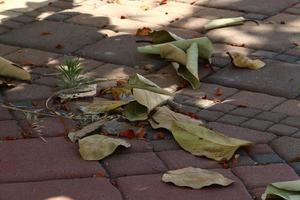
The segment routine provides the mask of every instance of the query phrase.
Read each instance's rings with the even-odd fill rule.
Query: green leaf
[[[123,114],[129,121],[133,121],[146,120],[148,117],[148,111],[147,107],[144,106],[140,104],[137,101],[133,101],[126,105],[124,109]]]
[[[81,155],[84,160],[100,160],[104,158],[113,153],[118,146],[123,146],[127,148],[131,145],[126,141],[122,139],[117,139],[109,137],[102,135],[92,135],[90,136],[89,136],[79,140],[79,151]]]
[[[152,37],[152,41],[154,44],[158,44],[174,41],[180,40],[184,39],[180,37],[175,34],[165,30],[160,30],[158,31],[152,31],[154,32],[150,33],[150,37]]]
[[[167,173],[163,174],[162,181],[167,182],[171,182],[178,186],[190,187],[194,189],[200,189],[204,187],[216,184],[216,185],[227,186],[233,183],[234,181],[225,177],[221,174],[217,172],[212,171],[199,168],[188,167],[186,168],[168,171]]]
[[[137,51],[141,53],[154,54],[160,54],[161,50],[162,47],[167,44],[171,44],[185,51],[194,43],[196,43],[198,47],[198,54],[200,58],[208,60],[210,63],[213,52],[213,46],[211,41],[206,37],[200,37],[202,38],[185,39],[171,42],[167,43],[153,45],[149,45],[141,47],[138,47]]]
[[[290,181],[273,183],[269,184],[265,192],[262,196],[262,200],[268,200],[275,199],[294,200],[299,200],[300,198],[300,180],[296,180],[294,181]]]
[[[85,106],[81,106],[80,109],[80,110],[86,114],[99,114],[108,112],[117,108],[124,105],[128,104],[130,102],[124,101],[117,101],[109,100],[101,98],[94,98],[93,102]]]
[[[206,24],[204,26],[204,30],[207,31],[214,29],[226,27],[231,26],[243,25],[245,21],[248,21],[243,17],[236,17],[234,18],[229,18],[215,19],[210,21]]]
[[[14,79],[22,81],[31,81],[31,75],[25,70],[19,66],[13,63],[12,62],[1,57],[0,58],[0,75],[1,77],[5,77]]]
[[[248,141],[232,138],[225,135],[219,132],[211,130],[202,126],[197,125],[190,123],[174,121],[171,128],[171,131],[175,139],[182,148],[194,155],[200,156],[204,156],[215,160],[220,161],[224,159],[229,160],[231,159],[235,152],[239,147],[244,146],[251,145],[252,143]]]
[[[168,106],[164,106],[162,107],[158,107],[156,110],[156,111],[149,120],[150,123],[152,127],[156,129],[159,128],[163,128],[167,129],[171,131],[171,129],[173,121],[179,121],[183,122],[196,124],[199,125],[203,125],[204,123],[203,121],[194,119],[186,115],[182,115],[184,114],[174,112],[167,107]]]

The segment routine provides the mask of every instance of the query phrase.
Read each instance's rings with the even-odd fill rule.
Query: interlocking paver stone
[[[278,163],[281,163],[286,162],[276,154],[275,153],[271,153],[269,154],[261,154],[253,155],[252,158],[257,162],[260,164]]]
[[[274,153],[274,152],[268,144],[254,144],[256,145],[252,145],[248,147],[246,147],[247,154],[248,152],[250,155],[263,154],[267,154]]]
[[[41,21],[30,24],[24,26],[18,30],[14,30],[6,34],[0,36],[0,41],[12,44],[45,50],[55,52],[59,52],[68,53],[72,52],[85,45],[90,44],[103,38],[103,35],[99,33],[96,28],[88,27],[82,28],[82,26],[59,22]],[[44,32],[50,32],[50,35],[43,36],[40,34]]]
[[[243,166],[234,168],[233,171],[243,182],[248,188],[254,188],[266,186],[270,183],[274,182],[285,181],[295,180],[299,178],[298,177],[297,175],[293,170],[293,169],[286,164],[268,164],[270,165],[254,166]]]
[[[245,108],[241,107],[239,108],[234,109],[236,110],[231,111],[231,114],[239,115],[247,117],[253,117],[259,113],[261,112],[261,110],[252,108]]]
[[[281,12],[280,14],[273,16],[267,19],[266,21],[275,23],[280,24],[284,23],[285,25],[292,26],[300,27],[300,23],[299,16],[290,14],[282,13]]]
[[[104,39],[92,45],[86,47],[82,49],[78,52],[80,55],[111,63],[125,65],[135,67],[133,66],[143,67],[147,66],[149,68],[158,68],[163,66],[167,63],[158,57],[160,56],[151,55],[147,55],[139,53],[136,51],[137,46],[142,46],[146,43],[136,43],[137,40],[143,40],[145,39],[140,37],[129,35],[120,35],[118,36],[112,37]]]
[[[203,119],[209,121],[214,121],[218,119],[219,118],[225,114],[223,113],[218,111],[202,110],[198,112],[197,111],[197,116],[201,119]]]
[[[18,50],[19,48],[20,47],[12,46],[8,45],[0,44],[0,55],[3,56],[7,54],[11,53]]]
[[[151,142],[153,146],[153,150],[157,152],[163,151],[176,150],[180,149],[180,147],[176,142],[175,140],[171,139],[169,140],[157,140],[151,141]]]
[[[119,154],[109,157],[103,160],[103,164],[108,171],[111,176],[111,177],[115,178],[116,177],[133,175],[146,174],[151,174],[163,172],[167,169],[159,158],[152,152],[146,152],[144,153]]]
[[[300,153],[300,139],[286,136],[282,137],[281,137],[273,141],[272,141],[271,145],[276,152],[283,158],[288,161],[293,161],[299,159]]]
[[[210,122],[208,125],[209,127],[213,129],[224,133],[229,136],[241,139],[252,141],[256,143],[266,143],[275,138],[276,137],[275,135],[271,133],[258,131],[240,127],[226,124],[215,122]]]
[[[160,158],[167,166],[169,170],[173,170],[192,166],[190,167],[209,168],[220,168],[221,166],[216,162],[212,160],[206,159],[208,158],[198,157],[193,155],[189,153],[182,150],[174,150],[172,151],[165,151],[159,152],[157,153]]]
[[[281,121],[281,123],[291,126],[296,127],[300,129],[300,117],[287,117],[287,118]]]
[[[217,170],[226,176],[226,177],[231,178],[236,182],[228,187],[210,187],[204,188],[200,190],[195,190],[187,188],[177,187],[171,184],[166,184],[161,181],[161,174],[151,175],[146,175],[125,177],[119,178],[117,181],[119,188],[124,195],[125,199],[136,200],[168,199],[178,200],[193,199],[199,199],[200,196],[201,199],[218,200],[222,199],[223,200],[251,200],[251,197],[245,188],[240,181],[235,177],[227,170]]]
[[[0,107],[0,120],[5,120],[12,119],[12,117],[8,109]]]
[[[223,103],[220,103],[216,104],[206,109],[217,111],[219,111],[225,113],[227,113],[231,111],[236,108],[236,106],[231,104]]]
[[[293,47],[293,41],[297,41],[300,38],[299,33],[299,28],[292,26],[286,26],[271,24],[260,24],[259,26],[250,24],[248,25],[219,29],[213,30],[208,32],[208,37],[217,42],[222,42],[233,45],[244,46],[248,48],[273,51],[280,52],[292,47]],[[233,34],[236,37],[232,37]]]
[[[94,161],[86,162],[81,159],[76,145],[70,142],[66,141],[66,139],[61,137],[55,138],[48,138],[46,143],[40,139],[32,139],[9,141],[2,143],[0,147],[1,166],[0,181],[2,183],[14,182],[35,181],[54,179],[73,178],[79,178],[90,177],[104,170],[99,163]]]
[[[287,115],[283,113],[273,112],[269,112],[265,111],[267,112],[263,112],[259,114],[256,116],[255,117],[255,118],[265,120],[267,121],[278,122],[285,118],[286,116]]]
[[[241,126],[242,126],[252,129],[262,130],[262,131],[267,129],[269,127],[273,125],[273,122],[261,120],[253,119],[251,119],[241,124]]]
[[[300,116],[300,101],[296,100],[287,100],[287,101],[273,109],[273,111],[278,112],[284,113],[288,115],[296,116]]]
[[[263,1],[257,0],[246,0],[242,1],[228,0],[213,0],[209,1],[205,0],[201,0],[196,3],[196,4],[201,5],[211,6],[212,7],[225,8],[233,10],[242,10],[242,11],[258,13],[271,15],[284,9],[296,3],[298,2],[295,0],[288,0],[284,1],[278,0],[266,0],[262,2]],[[272,5],[272,7],[269,6]]]
[[[17,122],[18,121],[12,120],[6,120],[4,121],[0,121],[0,140],[3,139],[11,139],[22,138],[22,130],[19,126]]]
[[[248,120],[248,118],[240,116],[233,115],[227,114],[223,116],[217,120],[219,122],[231,124],[236,125],[238,125],[247,120]]]
[[[26,200],[57,199],[62,199],[69,200],[73,199],[80,200],[121,200],[122,198],[120,193],[115,187],[111,185],[108,179],[102,178],[84,178],[80,179],[72,179],[54,180],[38,182],[17,183],[5,184],[0,184],[0,193],[1,199],[22,199]]]
[[[296,173],[300,175],[300,162],[294,162],[292,163],[291,164],[291,165],[296,172]]]
[[[259,70],[241,70],[230,66],[225,68],[218,71],[213,75],[207,78],[205,80],[213,83],[222,84],[226,86],[250,90],[269,94],[277,96],[282,96],[290,98],[294,98],[300,94],[300,83],[298,77],[300,73],[300,68],[298,64],[287,63],[276,61],[267,61],[267,66]],[[283,66],[285,70],[282,70]]]
[[[294,127],[293,127],[282,124],[276,124],[272,126],[267,130],[274,133],[278,135],[281,135],[286,136],[290,135],[294,133],[299,129]]]

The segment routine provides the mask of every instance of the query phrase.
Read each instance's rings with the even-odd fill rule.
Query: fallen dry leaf
[[[54,47],[57,49],[63,49],[65,47],[63,45],[59,44],[58,44]]]
[[[232,63],[235,67],[242,68],[254,69],[255,70],[259,69],[265,66],[265,63],[262,61],[258,59],[253,60],[242,54],[237,52],[228,52],[226,53],[230,56]]]
[[[217,87],[215,91],[215,96],[222,96],[223,94],[223,92],[221,88],[219,87]]]
[[[299,200],[300,198],[300,180],[296,180],[292,181],[289,181],[272,183],[268,185],[265,192],[262,196],[261,199],[264,200],[270,200],[274,199],[283,200]]]
[[[128,129],[130,130],[123,131],[119,133],[119,134],[120,137],[124,137],[130,139],[134,138],[135,136],[135,134],[133,130],[132,129]]]
[[[204,187],[217,184],[215,185],[227,186],[233,183],[234,181],[225,177],[221,174],[220,173],[209,170],[198,168],[190,167],[186,167],[188,168],[184,168],[175,170],[168,171],[167,173],[163,174],[162,181],[167,182],[171,182],[178,186],[190,187],[194,189],[200,189]]]
[[[49,32],[44,32],[40,33],[41,36],[45,36],[50,35],[52,34]]]
[[[147,27],[142,27],[144,28],[139,28],[136,33],[137,36],[149,36],[149,34],[153,31],[151,29]]]

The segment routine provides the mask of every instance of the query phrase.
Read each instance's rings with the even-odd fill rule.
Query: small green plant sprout
[[[59,82],[58,85],[60,89],[74,88],[75,87],[85,84],[89,81],[89,79],[83,75],[82,76],[83,68],[80,62],[79,58],[75,58],[77,59],[67,59],[64,64],[59,66],[60,76]]]

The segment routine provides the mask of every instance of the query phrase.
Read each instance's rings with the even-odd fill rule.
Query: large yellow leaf
[[[168,171],[167,173],[163,174],[162,180],[165,182],[171,182],[178,186],[181,186],[190,187],[194,189],[200,189],[204,187],[216,184],[216,185],[227,186],[233,183],[234,181],[225,177],[221,174],[217,172],[212,171],[199,168],[188,167],[186,168]]]
[[[89,136],[79,140],[79,151],[81,155],[84,160],[100,160],[104,158],[113,153],[118,146],[123,146],[127,148],[131,145],[126,141],[122,139],[117,139],[102,135],[92,135],[90,136]]]
[[[296,180],[294,181],[290,181],[282,182],[272,183],[268,185],[265,192],[262,196],[262,200],[282,199],[285,200],[299,200],[300,198],[300,180]]]
[[[253,60],[240,53],[234,52],[228,52],[228,53],[232,60],[232,62],[235,67],[242,68],[254,69],[256,70],[261,68],[265,66],[265,63],[262,61],[258,59]]]
[[[30,81],[31,79],[31,75],[26,71],[17,65],[1,57],[0,58],[0,76],[4,77],[11,78],[18,80],[25,81]]]
[[[231,159],[235,152],[239,147],[244,146],[251,145],[252,143],[248,141],[232,138],[225,135],[219,132],[211,130],[203,126],[196,125],[192,123],[188,123],[184,122],[174,121],[171,128],[171,131],[175,139],[180,146],[187,151],[195,155],[200,156],[204,156],[215,160],[220,161],[224,159],[229,160]]]
[[[158,107],[156,110],[156,111],[149,120],[150,123],[152,127],[156,129],[159,128],[163,128],[167,129],[171,131],[171,127],[174,120],[183,122],[196,124],[199,125],[203,125],[204,123],[203,121],[194,119],[186,115],[182,115],[184,114],[174,112],[167,107],[168,106],[164,106],[162,107]]]

